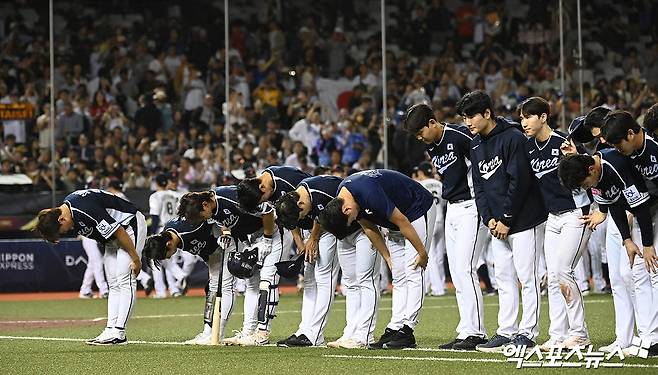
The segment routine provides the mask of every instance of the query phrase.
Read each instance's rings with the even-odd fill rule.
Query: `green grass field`
[[[595,371],[599,373],[658,373],[658,359],[626,358],[623,368],[576,369],[548,368],[518,370],[503,355],[437,350],[437,345],[453,339],[458,316],[454,295],[440,297],[429,297],[425,301],[416,335],[420,350],[389,351],[383,350],[348,350],[324,348],[292,348],[260,347],[256,348],[185,346],[176,344],[194,336],[201,329],[203,300],[199,297],[160,300],[140,298],[133,313],[127,339],[140,342],[118,347],[90,347],[80,341],[97,335],[103,329],[106,304],[104,300],[79,300],[0,302],[0,356],[3,374],[42,374],[46,373],[93,374],[199,374],[203,373],[226,374],[358,374],[485,373],[500,374],[517,371],[552,373]],[[611,296],[595,295],[586,298],[587,322],[595,347],[610,343],[614,338],[614,315]],[[283,296],[272,334],[273,343],[295,331],[300,319],[301,296]],[[344,298],[337,298],[327,326],[326,337],[335,340],[343,330],[345,310]],[[485,314],[488,333],[493,334],[496,327],[497,297],[486,297]],[[382,299],[376,335],[381,333],[390,316],[391,298]],[[242,298],[239,299],[227,331],[241,327],[242,316],[241,312]],[[541,341],[545,340],[548,327],[548,305],[544,296],[542,307]],[[41,320],[45,322],[17,324],[8,321]]]

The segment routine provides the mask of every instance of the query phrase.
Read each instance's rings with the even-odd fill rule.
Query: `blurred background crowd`
[[[176,172],[182,189],[199,189],[228,183],[271,165],[287,164],[312,172],[317,166],[344,173],[383,165],[382,144],[389,142],[388,167],[407,173],[424,158],[424,148],[400,127],[407,107],[422,101],[431,103],[440,121],[459,122],[453,106],[465,92],[484,88],[495,100],[498,115],[516,117],[516,105],[529,96],[538,95],[550,101],[552,108],[551,126],[565,128],[558,115],[564,109],[567,122],[596,105],[628,110],[639,118],[658,99],[658,2],[646,0],[582,2],[584,101],[580,102],[575,1],[565,1],[565,91],[560,83],[558,1],[520,0],[477,1],[407,0],[388,1],[386,23],[386,123],[389,139],[384,139],[382,115],[382,68],[379,0],[247,0],[231,2],[230,15],[229,77],[225,77],[225,58],[223,1],[160,1],[128,0],[55,2],[55,71],[49,69],[48,2],[16,0],[0,4],[0,103],[29,102],[34,108],[33,119],[0,121],[0,175],[24,174],[31,179],[34,191],[52,190],[51,162],[55,164],[56,189],[69,191],[87,186],[102,187],[119,180],[124,188],[151,189],[157,172]],[[50,74],[54,75],[55,108],[50,108]],[[230,129],[228,169],[226,159],[226,126]],[[50,111],[55,111],[54,134],[50,129]],[[55,160],[51,160],[50,141],[55,138]],[[231,89],[227,99],[225,93],[226,78]]]

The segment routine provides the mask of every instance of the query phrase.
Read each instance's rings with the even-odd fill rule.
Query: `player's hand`
[[[223,235],[218,238],[218,244],[222,250],[226,250],[230,246],[232,239],[233,238],[229,235]]]
[[[492,231],[492,233],[496,238],[500,240],[504,240],[507,238],[509,231],[509,227],[502,223],[502,222],[498,221],[495,227]]]
[[[643,247],[642,255],[644,259],[645,265],[648,271],[655,274],[658,270],[658,257],[655,250],[654,246],[649,246],[647,247]]]
[[[313,238],[309,238],[309,239],[306,243],[305,249],[304,250],[305,258],[306,262],[312,263],[318,258],[319,252],[319,245],[318,241]]]
[[[640,257],[642,257],[643,256],[638,247],[631,239],[626,239],[623,243],[628,255],[630,263],[630,267],[632,268],[634,263],[635,257],[636,255]]]
[[[487,225],[488,229],[491,231],[493,231],[495,228],[497,223],[495,219],[491,218],[493,219],[490,219]]]
[[[295,244],[297,248],[298,253],[300,254],[305,253],[306,246],[307,246],[301,238],[294,238]]]
[[[588,215],[584,215],[579,218],[585,223],[586,227],[587,225],[591,230],[595,230],[598,225],[605,221],[607,214],[599,211],[594,211],[594,212]]]
[[[258,262],[259,264],[263,264],[264,260],[272,251],[272,238],[270,238],[264,237],[262,241],[258,246]]]
[[[141,265],[141,260],[138,258],[135,259],[134,258],[130,264],[130,267],[132,271],[135,276],[138,276],[141,271],[142,263]]]
[[[421,252],[423,253],[418,253],[418,254],[415,259],[414,265],[414,269],[416,269],[419,267],[423,269],[425,269],[427,265],[428,261],[428,255],[426,251]]]
[[[561,144],[560,149],[563,155],[568,155],[575,154],[577,153],[577,149],[575,143],[570,139],[566,141]]]

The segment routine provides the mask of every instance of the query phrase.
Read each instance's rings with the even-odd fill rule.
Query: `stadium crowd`
[[[379,1],[244,1],[231,9],[229,98],[225,98],[223,2],[188,1],[183,4],[142,1],[100,1],[56,2],[55,12],[55,71],[49,71],[48,7],[36,1],[20,0],[0,5],[0,103],[29,102],[35,109],[33,119],[2,121],[0,153],[2,175],[21,173],[32,179],[35,191],[51,190],[51,162],[55,163],[57,189],[70,191],[87,186],[107,186],[112,179],[122,181],[124,188],[151,188],[157,172],[177,172],[180,188],[191,189],[223,184],[271,165],[287,164],[311,172],[317,165],[346,172],[382,165],[383,133],[381,115],[382,88]],[[552,105],[550,125],[564,127],[558,116],[564,108],[567,122],[581,113],[578,72],[575,2],[565,2],[565,92],[560,90],[558,8],[542,1],[399,1],[387,5],[387,122],[390,148],[389,167],[407,173],[424,158],[424,148],[401,129],[400,122],[407,108],[420,101],[431,103],[440,121],[460,122],[455,113],[455,102],[469,90],[484,89],[494,98],[498,114],[515,117],[517,104],[534,94],[546,98]],[[584,82],[584,112],[597,105],[628,110],[639,118],[656,99],[658,73],[658,3],[639,1],[583,3]],[[230,128],[230,168],[226,171],[225,126]],[[55,108],[50,108],[50,74],[54,75]],[[50,129],[50,111],[55,111],[54,135]],[[51,160],[50,141],[55,138],[55,161]]]

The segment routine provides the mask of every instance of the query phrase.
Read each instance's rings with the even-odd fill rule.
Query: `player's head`
[[[204,192],[190,192],[183,195],[180,199],[177,214],[180,216],[193,223],[199,223],[212,217],[214,207],[213,202],[213,193],[209,190]]]
[[[457,114],[462,117],[463,121],[468,127],[472,134],[478,134],[484,130],[490,128],[491,122],[495,121],[495,114],[493,102],[490,97],[486,92],[479,90],[466,93],[458,102],[456,106]]]
[[[613,145],[618,151],[627,156],[629,156],[635,151],[642,148],[644,138],[640,133],[641,128],[629,112],[619,110],[613,111],[607,114],[604,120],[603,131],[603,136],[608,144]]]
[[[423,161],[418,166],[414,167],[414,171],[416,174],[416,178],[418,179],[431,178],[433,177],[433,170],[431,162]]]
[[[643,123],[644,128],[651,133],[652,136],[654,136],[658,130],[658,103],[651,106],[645,114],[644,118]]]
[[[60,235],[69,232],[73,227],[73,221],[71,215],[66,215],[60,207],[44,209],[38,213],[37,222],[35,229],[43,238],[50,242],[55,243],[59,242]]]
[[[247,178],[241,181],[237,186],[237,193],[240,206],[245,210],[249,212],[255,211],[259,204],[267,200],[272,195],[273,191],[272,187],[263,183],[261,178],[255,177],[257,178]]]
[[[558,175],[563,186],[571,190],[575,190],[579,188],[587,189],[596,186],[600,174],[595,165],[595,161],[593,157],[588,155],[572,154],[564,157],[560,162],[558,169]]]
[[[166,188],[168,181],[168,179],[167,174],[163,173],[160,173],[155,176],[154,180],[157,186],[163,189]]]
[[[336,236],[340,236],[345,233],[347,229],[357,218],[359,211],[358,204],[352,200],[349,201],[343,198],[338,197],[331,200],[319,214],[318,220],[322,228]]]
[[[403,128],[417,139],[427,144],[437,141],[440,136],[440,124],[437,120],[432,109],[428,104],[420,103],[409,108],[404,121]]]
[[[143,255],[148,259],[156,261],[168,259],[177,251],[177,247],[174,241],[174,236],[170,231],[166,230],[161,233],[149,236],[146,240],[143,251]]]
[[[301,199],[299,193],[292,191],[278,199],[275,205],[277,220],[277,224],[287,229],[291,230],[296,228],[301,217],[302,210],[300,206]]]
[[[603,136],[601,128],[603,127],[605,117],[611,110],[603,106],[599,106],[592,109],[586,116],[584,121],[583,126],[590,131],[593,136],[604,142]]]
[[[522,102],[518,107],[518,112],[521,119],[521,124],[524,131],[529,137],[535,137],[547,124],[548,119],[550,115],[550,104],[544,99],[540,97],[531,97]]]

